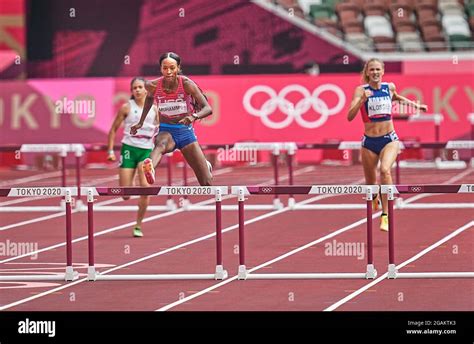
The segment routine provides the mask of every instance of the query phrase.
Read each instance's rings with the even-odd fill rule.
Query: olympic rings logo
[[[346,102],[346,96],[339,86],[332,84],[325,84],[318,86],[311,94],[305,87],[296,84],[292,84],[285,87],[277,94],[273,88],[265,85],[257,85],[250,88],[245,94],[243,98],[243,105],[246,111],[251,115],[261,118],[262,123],[268,127],[274,129],[282,129],[287,127],[295,120],[302,128],[312,129],[320,127],[327,121],[329,117],[338,113],[342,110]],[[334,92],[338,98],[337,104],[331,108],[319,97],[322,93],[330,91]],[[261,92],[266,93],[269,97],[258,110],[251,104],[251,100],[254,95]],[[287,100],[286,97],[290,92],[298,92],[304,97],[295,104]],[[270,119],[269,116],[274,113],[277,108],[287,116],[284,120],[277,122]],[[312,108],[320,117],[313,121],[309,121],[301,117]]]
[[[273,190],[273,188],[271,187],[262,187],[261,190],[262,193],[271,193]]]
[[[410,186],[410,191],[416,193],[422,192],[421,191],[422,188],[419,186],[412,186],[411,188]]]
[[[111,188],[110,191],[112,194],[120,194],[122,191],[122,189],[120,188]]]

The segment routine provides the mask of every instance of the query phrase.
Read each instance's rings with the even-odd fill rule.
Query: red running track
[[[223,235],[224,266],[230,273],[229,279],[222,281],[112,281],[53,283],[40,286],[1,282],[1,309],[14,310],[155,310],[159,309],[182,310],[326,310],[374,281],[362,280],[235,280],[238,263],[237,211],[223,213],[223,228],[235,227]],[[159,216],[144,226],[145,237],[137,239],[131,237],[131,228],[135,213],[95,213],[96,233],[111,230],[96,238],[96,260],[99,271],[105,271],[110,266],[119,266],[153,254],[158,255],[120,269],[114,273],[212,273],[215,265],[215,238],[199,239],[214,232],[214,212],[182,212],[172,213],[148,213],[148,217]],[[246,211],[246,220],[267,214],[267,217],[246,226],[247,268],[257,267],[294,249],[339,230],[364,218],[364,210],[336,211],[280,211]],[[471,279],[382,280],[339,305],[338,310],[474,310],[473,284]],[[397,212],[396,261],[401,263],[474,219],[471,211],[464,209],[444,210],[405,210]],[[256,272],[364,272],[366,259],[357,254],[339,256],[328,249],[339,243],[354,243],[362,245],[365,241],[365,222],[355,227],[272,264],[261,268]],[[402,271],[473,271],[473,236],[471,228],[405,267]],[[40,249],[64,242],[64,219],[59,217],[0,231],[0,241],[37,242]],[[350,168],[334,177],[339,168],[325,166],[303,172],[295,178],[297,184],[343,184],[357,181],[360,177],[360,167]],[[47,264],[64,262],[65,250],[63,246],[39,254],[36,260],[25,258],[3,262],[11,257],[2,257],[0,269],[8,269],[55,268],[62,273],[64,266]],[[235,180],[250,170],[245,185],[265,182],[270,175],[243,168],[216,177],[215,185],[236,184]],[[379,276],[385,272],[388,264],[387,234],[376,230],[374,234],[374,257]],[[443,171],[443,175],[436,174],[422,179],[424,183],[443,183],[458,175],[457,183],[474,183],[473,171]],[[87,251],[86,239],[74,244],[73,261],[80,264],[77,271],[86,273]],[[86,235],[86,217],[84,213],[73,214],[74,239]],[[431,195],[416,202],[445,202],[460,201],[457,195]],[[25,219],[25,214],[3,214],[0,226]],[[325,199],[324,202],[346,202],[345,198],[338,196]],[[417,175],[404,177],[404,183],[419,182]],[[259,197],[251,202],[271,201],[271,197]],[[461,202],[474,202],[472,195],[467,195]],[[193,240],[197,241],[180,248],[173,247]],[[236,205],[236,198],[223,203]],[[46,214],[28,214],[29,219]],[[170,249],[169,253],[159,254],[165,249]]]

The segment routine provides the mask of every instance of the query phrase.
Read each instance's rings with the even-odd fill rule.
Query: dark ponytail
[[[136,77],[132,79],[130,85],[130,89],[132,93],[130,99],[136,100],[135,99],[133,93],[133,85],[135,81],[140,80],[138,81],[143,81],[143,82],[146,86],[146,80],[142,77]]]

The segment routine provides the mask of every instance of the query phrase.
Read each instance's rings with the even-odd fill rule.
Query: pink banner
[[[358,75],[342,76],[338,75],[312,77],[304,75],[293,76],[282,75],[278,76],[250,76],[193,78],[209,94],[214,106],[214,116],[197,127],[201,143],[223,143],[245,140],[274,141],[321,142],[331,139],[358,140],[363,134],[363,124],[360,116],[351,122],[347,121],[346,116],[355,87],[361,83]],[[417,100],[428,105],[428,113],[440,113],[445,117],[440,127],[440,140],[454,139],[469,135],[470,129],[468,114],[474,112],[474,95],[473,74],[461,76],[432,75],[420,77],[414,76],[386,75],[383,80],[395,83],[398,93],[412,100]],[[395,127],[401,137],[416,137],[423,141],[433,141],[435,137],[434,130],[434,123],[425,122],[419,123],[396,122]]]
[[[200,143],[212,144],[231,143],[241,141],[275,141],[324,142],[328,140],[359,140],[363,132],[363,124],[359,115],[353,122],[347,122],[346,115],[354,89],[360,82],[358,75],[309,76],[305,75],[274,75],[270,76],[214,76],[193,78],[207,94],[215,113],[195,126]],[[108,132],[118,107],[130,97],[130,78],[110,79],[91,79],[15,81],[0,83],[0,144],[41,143],[105,143]],[[445,75],[404,76],[398,75],[386,75],[383,80],[395,83],[400,94],[428,105],[430,113],[440,113],[445,117],[440,127],[440,140],[468,138],[471,129],[467,114],[474,112],[474,95],[473,74],[453,76]],[[425,122],[419,123],[396,122],[395,126],[400,138],[415,137],[423,141],[435,141],[434,123]]]

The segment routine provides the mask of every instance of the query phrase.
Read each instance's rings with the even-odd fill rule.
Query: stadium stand
[[[473,37],[474,27],[474,0],[365,0],[275,0],[274,3],[288,10],[292,10],[297,17],[304,18],[313,24],[346,41],[362,51],[397,52],[453,51],[474,49]]]

